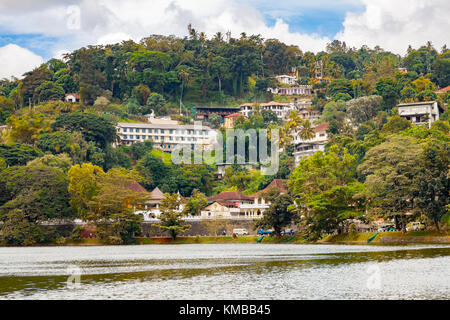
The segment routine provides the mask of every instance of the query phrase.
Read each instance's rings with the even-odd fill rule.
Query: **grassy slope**
[[[450,243],[450,233],[440,233],[433,231],[424,231],[422,232],[411,232],[407,233],[397,232],[392,232],[380,233],[375,239],[372,243],[383,243],[383,240],[387,240],[394,243],[398,241],[399,242],[408,242],[409,239],[412,242],[416,242],[420,241],[425,243],[432,242],[438,238],[441,242]],[[353,233],[351,234],[347,234],[327,236],[322,239],[319,243],[367,243],[368,239],[376,233]]]

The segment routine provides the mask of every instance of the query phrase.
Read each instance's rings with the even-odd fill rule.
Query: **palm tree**
[[[178,73],[178,77],[181,81],[181,86],[180,105],[180,116],[182,113],[182,107],[183,103],[182,101],[183,99],[184,89],[186,85],[191,79],[189,71],[189,68],[184,66],[180,66]]]
[[[315,132],[313,127],[312,126],[310,121],[308,120],[304,121],[302,121],[302,125],[299,134],[300,138],[304,141],[308,141],[313,139],[315,136]]]

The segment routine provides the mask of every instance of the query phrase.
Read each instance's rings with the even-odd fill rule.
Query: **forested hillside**
[[[193,30],[188,38],[153,35],[137,43],[129,41],[114,45],[82,48],[66,55],[64,60],[53,59],[24,75],[22,79],[0,79],[0,143],[0,220],[2,224],[1,241],[18,244],[44,242],[59,236],[43,232],[40,223],[48,221],[79,218],[96,224],[102,238],[112,237],[126,242],[139,233],[139,219],[130,207],[142,205],[149,196],[129,188],[138,182],[149,191],[157,186],[164,192],[191,197],[192,214],[198,214],[198,203],[204,203],[204,197],[225,190],[236,190],[249,195],[263,189],[276,178],[289,180],[289,202],[297,204],[295,215],[304,217],[303,226],[308,237],[317,238],[324,232],[342,228],[344,220],[357,217],[367,220],[413,211],[415,216],[439,228],[440,223],[448,223],[449,157],[449,121],[447,107],[450,97],[449,91],[437,94],[438,89],[450,86],[450,51],[445,47],[437,50],[429,43],[419,48],[409,48],[403,57],[378,48],[348,48],[345,43],[333,41],[320,53],[303,52],[300,47],[286,45],[275,39],[263,39],[259,36],[242,34],[240,38],[230,38],[220,33],[209,39]],[[313,103],[312,108],[323,112],[320,121],[330,123],[328,150],[301,161],[299,166],[294,165],[291,135],[295,131],[309,138],[312,130],[294,112],[285,124],[269,112],[262,112],[236,122],[236,129],[280,128],[282,134],[280,143],[284,150],[277,176],[264,176],[257,170],[247,170],[238,166],[228,169],[222,181],[215,178],[216,167],[205,165],[174,165],[149,141],[131,146],[112,147],[117,140],[115,122],[144,121],[143,116],[155,111],[158,116],[168,115],[185,123],[193,121],[192,106],[238,106],[242,103],[290,99],[269,93],[266,88],[280,86],[273,77],[293,72],[299,77],[298,84],[312,84],[315,94],[308,97]],[[412,126],[410,122],[398,116],[396,107],[399,102],[428,101],[437,100],[444,112],[431,128]],[[67,93],[79,94],[81,101],[77,103],[63,102]],[[320,65],[323,81],[316,80],[316,67]],[[219,123],[211,120],[210,126],[218,128]],[[101,224],[106,220],[116,222],[111,225]]]

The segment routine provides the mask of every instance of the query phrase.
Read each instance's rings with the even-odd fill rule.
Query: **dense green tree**
[[[25,165],[30,161],[42,155],[41,151],[29,145],[21,144],[16,144],[8,145],[0,144],[0,158],[2,158],[8,166],[21,166]]]
[[[413,209],[414,194],[415,186],[412,182],[419,172],[420,168],[417,161],[421,152],[421,145],[416,139],[406,136],[391,136],[383,143],[369,150],[363,163],[359,166],[358,170],[365,179],[365,185],[367,186],[370,203],[373,208],[378,208],[383,212],[386,217],[397,217],[397,226],[404,230],[406,226],[406,221],[405,214]]]
[[[176,240],[178,234],[187,231],[191,226],[184,223],[184,221],[182,218],[183,214],[182,207],[182,200],[180,196],[176,193],[171,195],[166,193],[164,198],[161,202],[160,209],[161,213],[160,220],[160,224],[155,224],[154,226],[162,229],[168,231],[173,240]]]
[[[415,204],[419,210],[433,222],[437,230],[440,230],[439,224],[447,212],[447,207],[449,203],[449,199],[450,181],[448,172],[450,163],[449,162],[450,157],[449,150],[449,143],[447,138],[447,141],[437,140],[431,140],[424,146],[424,150],[419,159],[419,165],[420,169],[414,178],[413,183],[416,187],[414,194],[414,198]]]
[[[64,90],[62,86],[56,83],[49,81],[47,81],[43,83],[36,89],[39,101],[60,100],[64,98],[65,94]]]
[[[368,121],[372,119],[377,116],[378,112],[381,111],[381,107],[382,99],[380,96],[369,96],[367,97],[363,97],[356,99],[347,102],[347,111],[355,124],[360,124]]]
[[[378,95],[382,97],[382,110],[388,112],[392,110],[397,104],[400,98],[400,94],[393,80],[389,79],[381,79],[376,83],[376,87],[375,92]]]
[[[286,194],[279,195],[274,197],[273,196],[273,201],[271,204],[270,208],[265,211],[263,218],[257,221],[255,225],[260,228],[273,229],[276,236],[280,238],[282,230],[286,227],[290,226],[297,221],[296,214],[288,208],[292,205],[292,200],[290,196]]]
[[[196,190],[194,190],[191,197],[187,201],[183,212],[185,215],[198,216],[200,215],[202,210],[207,206],[207,199],[204,194],[201,193]]]
[[[361,200],[362,186],[358,184],[355,178],[356,174],[357,156],[349,154],[346,150],[340,151],[337,145],[333,145],[326,153],[318,152],[311,156],[301,160],[299,165],[294,171],[289,181],[290,189],[296,196],[295,205],[291,209],[296,211],[302,217],[301,225],[304,226],[306,235],[313,239],[317,239],[324,233],[342,230],[344,220],[360,215],[360,211],[363,204]]]
[[[72,132],[76,131],[81,132],[85,140],[89,142],[90,141],[97,143],[100,147],[104,148],[109,144],[116,141],[116,129],[112,124],[103,118],[93,114],[83,113],[72,113],[62,115],[56,118],[56,120],[52,125],[53,130],[61,129],[67,131]]]

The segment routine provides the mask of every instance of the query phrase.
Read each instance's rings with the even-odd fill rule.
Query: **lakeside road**
[[[291,300],[314,299],[395,299],[416,300],[429,299],[450,300],[450,245],[421,245],[393,246],[270,244],[262,245],[236,244],[202,244],[138,246],[0,248],[0,300],[21,299],[77,300],[96,299],[121,300],[125,299],[150,300],[241,300]]]

